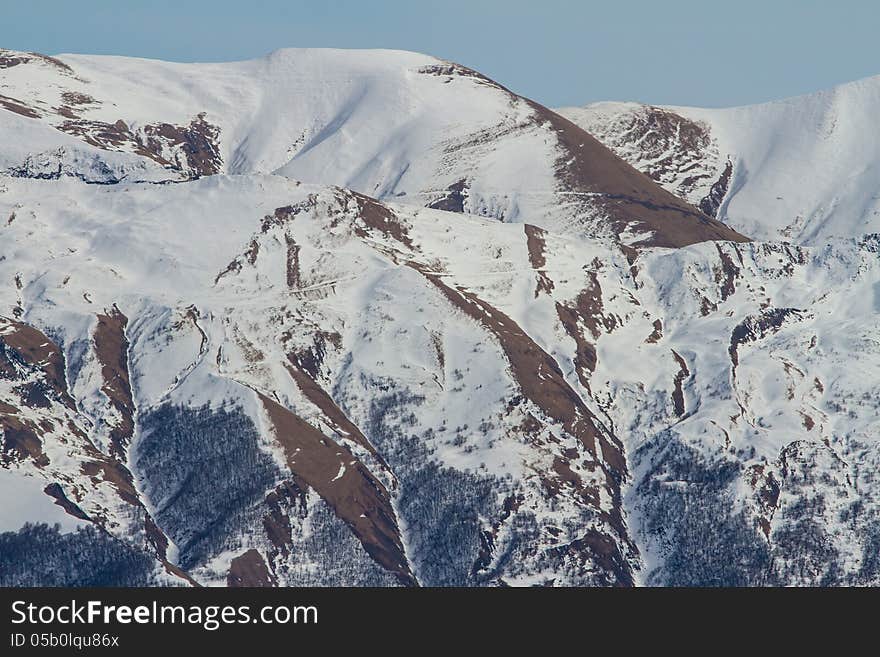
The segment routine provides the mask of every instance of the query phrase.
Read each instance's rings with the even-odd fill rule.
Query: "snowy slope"
[[[75,585],[737,585],[874,584],[880,582],[877,424],[879,245],[852,216],[836,213],[805,243],[747,240],[706,215],[729,217],[758,167],[752,151],[726,159],[733,129],[683,110],[606,104],[582,112],[612,149],[648,173],[640,174],[567,120],[463,67],[410,53],[286,50],[247,63],[191,65],[102,57],[0,53],[0,496],[17,495],[21,504],[0,506],[0,583]],[[759,236],[785,220],[777,201],[764,209]],[[766,172],[780,182],[801,162],[780,159]],[[868,155],[842,141],[838,162]]]
[[[623,236],[630,241],[680,245],[709,238],[744,239],[658,187],[577,127],[538,104],[518,96],[473,70],[422,55],[393,51],[283,50],[257,60],[225,64],[174,64],[140,59],[70,55],[51,59],[7,51],[0,52],[3,76],[0,100],[9,135],[26,123],[36,140],[0,147],[0,162],[26,175],[68,173],[70,159],[87,160],[95,151],[59,138],[58,131],[112,154],[106,163],[90,166],[81,174],[101,182],[116,179],[155,180],[157,166],[166,170],[165,179],[178,180],[216,173],[276,173],[306,182],[342,186],[379,198],[532,224],[578,234]],[[41,144],[56,138],[65,152]],[[118,162],[120,152],[134,155],[125,163]]]
[[[230,565],[226,552],[262,551],[280,583],[383,583],[391,580],[367,555],[400,580],[442,584],[492,582],[629,583],[636,557],[622,518],[620,483],[625,474],[619,442],[596,417],[576,375],[558,369],[567,336],[551,332],[535,344],[515,321],[532,321],[535,274],[529,262],[528,236],[522,227],[399,205],[393,211],[353,192],[307,186],[278,176],[214,177],[173,186],[133,185],[94,186],[73,180],[45,181],[10,179],[3,203],[15,201],[16,219],[3,229],[8,256],[0,265],[0,276],[23,282],[8,288],[2,305],[52,338],[69,359],[64,384],[77,398],[75,413],[86,449],[99,451],[131,473],[140,503],[164,532],[168,557],[202,582],[225,581]],[[225,478],[258,477],[262,486],[234,516],[271,517],[270,491],[290,485],[304,498],[303,523],[331,508],[363,546],[350,548],[361,571],[337,575],[353,556],[309,552],[287,518],[285,536],[265,532],[260,522],[237,525],[208,544],[188,532],[194,510],[179,501],[179,468],[202,467],[198,446],[205,423],[228,432],[248,422],[257,430],[228,457],[249,449],[256,469],[224,459]],[[90,482],[55,454],[65,440],[27,424],[32,454],[7,444],[6,459],[48,482],[58,481],[83,515],[96,518],[108,504],[92,502]],[[103,352],[101,324],[123,325],[127,405],[135,410],[136,432],[118,438],[125,421],[106,370],[115,362]],[[585,245],[565,247],[566,297],[590,282],[579,261]],[[100,524],[120,539],[134,533],[124,508]],[[24,418],[29,412],[25,397],[11,393],[10,418]],[[457,542],[463,558],[446,564],[437,546]],[[189,436],[178,462],[169,462],[175,431]],[[323,562],[317,573],[300,573],[300,553]],[[422,510],[426,497],[448,497],[448,508]],[[448,526],[444,517],[459,507],[469,521]],[[547,298],[540,312],[555,326],[555,305]],[[611,561],[589,541],[605,541],[617,556]],[[497,299],[510,319],[489,305]],[[189,495],[224,495],[210,490]]]
[[[784,239],[800,244],[816,245],[831,237],[844,238],[878,231],[880,224],[880,141],[873,126],[880,104],[880,77],[872,77],[810,95],[752,106],[723,109],[645,106],[632,103],[600,103],[581,108],[567,108],[558,111],[600,139],[636,167],[652,175],[668,189],[708,211],[717,208],[717,218],[755,239]],[[717,183],[724,189],[714,203],[702,204]],[[732,169],[724,174],[729,160]]]
[[[200,583],[434,583],[582,584],[671,583],[867,583],[879,576],[870,557],[879,516],[871,474],[876,452],[877,241],[849,240],[813,250],[773,244],[709,244],[643,251],[632,264],[613,241],[584,240],[468,216],[401,205],[386,207],[344,190],[302,185],[277,176],[215,177],[177,185],[123,184],[98,187],[77,181],[7,180],[3,214],[16,207],[16,220],[2,228],[7,249],[0,276],[21,282],[5,288],[3,307],[50,338],[68,358],[65,381],[77,405],[62,412],[82,429],[71,436],[41,430],[40,417],[60,417],[54,405],[33,407],[17,382],[4,396],[7,422],[22,420],[39,442],[30,453],[6,439],[4,460],[17,472],[59,487],[72,508],[118,538],[147,547]],[[124,425],[124,406],[115,405],[99,325],[122,315],[135,429],[118,452],[112,430]],[[216,523],[206,537],[191,534],[208,519]],[[854,368],[847,354],[862,354]]]

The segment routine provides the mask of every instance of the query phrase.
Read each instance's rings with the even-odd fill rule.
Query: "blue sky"
[[[520,93],[551,106],[582,104],[598,100],[636,100],[655,103],[723,106],[758,102],[822,89],[838,83],[880,73],[880,3],[867,0],[816,1],[812,0],[655,0],[532,0],[355,1],[311,0],[30,0],[3,3],[0,47],[48,53],[70,52],[130,55],[184,61],[221,61],[255,57],[284,46],[405,49],[424,52],[472,66]]]

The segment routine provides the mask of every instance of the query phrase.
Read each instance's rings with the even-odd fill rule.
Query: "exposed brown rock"
[[[170,563],[167,559],[159,559],[166,572],[172,575],[176,576],[185,581],[191,586],[200,588],[202,585],[197,582],[191,575],[182,569],[175,565]]]
[[[109,312],[97,316],[98,321],[94,334],[95,354],[100,364],[104,383],[101,389],[121,417],[119,424],[111,429],[110,436],[111,443],[110,448],[112,454],[124,461],[127,448],[134,432],[134,406],[128,368],[128,352],[129,344],[125,332],[128,320],[115,306]]]
[[[412,241],[409,236],[408,229],[398,216],[387,207],[374,199],[359,193],[345,190],[346,197],[345,202],[350,198],[357,203],[358,216],[368,228],[375,230],[394,239],[407,247],[413,247]],[[364,233],[360,231],[359,236],[364,237]]]
[[[551,129],[556,135],[561,154],[557,162],[557,174],[562,188],[569,196],[581,194],[581,203],[600,208],[608,215],[615,233],[619,236],[628,230],[652,232],[652,236],[639,242],[641,246],[678,247],[709,240],[750,241],[737,232],[663,189],[652,178],[629,165],[582,128],[538,103],[521,97],[483,75],[458,64],[446,62],[420,68],[419,73],[447,77],[449,82],[455,77],[464,77],[492,87],[528,103],[534,114],[534,121]]]
[[[408,585],[417,584],[405,555],[394,511],[388,491],[348,449],[336,443],[286,408],[264,395],[258,393],[275,431],[276,437],[283,448],[291,471],[324,499],[360,540],[368,554],[387,570],[396,575],[401,582]]]
[[[103,122],[78,119],[66,121],[57,127],[61,131],[79,138],[91,145],[106,150],[120,150],[123,145],[136,141],[125,122],[120,119],[113,124]],[[138,154],[150,157],[147,152],[137,149]]]
[[[66,91],[62,93],[62,99],[66,104],[72,106],[97,104],[99,103],[92,97],[87,94],[78,92]]]
[[[815,426],[815,422],[811,416],[803,412],[799,412],[802,418],[802,422],[804,427],[807,431],[811,431]]]
[[[446,358],[444,350],[442,337],[440,334],[432,332],[431,339],[437,361],[442,376],[445,369]]]
[[[137,509],[143,519],[143,530],[147,542],[168,571],[186,580],[193,585],[198,585],[187,573],[167,562],[168,539],[144,506],[135,487],[133,476],[126,466],[118,460],[101,452],[85,435],[71,424],[70,430],[77,433],[82,442],[82,451],[85,459],[81,467],[82,474],[92,478],[95,484],[101,481],[109,482],[116,490],[121,500]],[[101,517],[93,517],[89,519],[101,526],[105,520]]]
[[[166,559],[168,544],[168,539],[149,514],[145,512],[144,525],[144,530],[148,541],[153,547],[160,559]]]
[[[748,242],[747,238],[663,189],[647,175],[638,171],[618,157],[588,133],[570,121],[536,103],[529,101],[540,121],[554,130],[563,153],[558,164],[558,171],[567,191],[586,194],[608,214],[618,235],[628,230],[652,232],[652,236],[637,242],[642,246],[680,247],[708,240],[727,240],[737,242]]]
[[[301,286],[301,274],[299,264],[299,256],[300,246],[296,244],[293,238],[285,233],[285,241],[287,250],[286,257],[286,281],[288,288],[297,289]]]
[[[0,69],[10,68],[16,66],[36,62],[41,62],[52,66],[68,74],[73,74],[73,70],[68,65],[56,58],[33,52],[18,52],[4,49],[0,49]]]
[[[265,502],[269,510],[263,519],[264,529],[276,552],[285,555],[289,554],[292,528],[290,521],[289,510],[298,506],[303,513],[307,507],[306,494],[309,486],[302,482],[297,483],[295,476],[293,480],[283,482],[267,495]]]
[[[78,108],[90,105],[99,105],[98,101],[86,94],[68,91],[62,93],[62,101],[65,103],[59,107],[52,108],[61,116],[71,120],[79,119]]]
[[[68,119],[77,119],[79,116],[71,107],[67,106],[61,106],[52,108],[61,116]]]
[[[593,455],[597,455],[596,441],[598,434],[592,421],[593,417],[576,393],[565,382],[557,363],[525,334],[513,320],[472,293],[448,287],[438,276],[423,272],[426,277],[457,307],[489,329],[499,340],[507,356],[515,378],[525,396],[542,409],[547,415],[561,423],[567,430],[580,439],[585,448]],[[609,445],[609,461],[622,468],[621,472],[625,472],[625,465],[617,450]]]
[[[478,322],[495,335],[506,355],[514,377],[524,397],[531,401],[579,442],[592,460],[590,467],[604,471],[607,489],[616,501],[615,516],[609,519],[622,537],[626,535],[620,514],[620,484],[627,471],[622,445],[613,435],[597,430],[598,421],[575,391],[566,382],[558,365],[552,357],[541,349],[512,319],[467,290],[450,288],[440,277],[425,270],[415,263],[408,263],[439,289],[453,305]],[[596,494],[569,466],[567,457],[561,456],[555,474],[571,486],[573,490],[589,504],[596,504]],[[560,469],[566,470],[565,476],[560,474]],[[549,483],[551,490],[557,485]]]
[[[0,318],[0,378],[22,382],[11,390],[18,395],[18,399],[7,398],[0,403],[0,431],[3,443],[2,458],[4,463],[29,459],[38,467],[46,467],[50,462],[43,449],[43,436],[57,428],[55,418],[32,419],[21,413],[20,407],[30,411],[47,410],[57,403],[69,411],[75,411],[75,402],[68,393],[65,375],[65,361],[60,348],[42,332],[24,323],[6,318]]]
[[[142,504],[131,473],[122,462],[101,452],[70,417],[77,411],[75,402],[67,391],[64,357],[58,345],[34,327],[6,318],[0,318],[0,378],[25,381],[20,388],[27,392],[30,410],[52,412],[54,404],[60,404],[69,415],[66,421],[62,413],[38,421],[21,417],[18,408],[5,400],[0,402],[0,434],[2,441],[0,460],[4,463],[30,458],[37,467],[44,468],[51,464],[43,449],[44,436],[52,431],[64,434],[62,440],[76,445],[75,453],[81,460],[81,473],[96,483],[103,481],[111,484],[123,502],[137,508],[139,516],[143,518],[145,537],[167,569],[195,584],[186,574],[167,563],[165,557],[168,541]],[[100,352],[108,362],[101,365],[113,373],[110,377],[104,372],[105,380],[114,394],[129,389],[120,385],[119,362],[124,366],[124,380],[127,381],[127,367],[124,343],[125,318],[115,309],[99,321],[100,335],[96,335],[96,344],[102,345]],[[106,520],[100,512],[86,513],[65,493],[60,483],[55,482],[45,488],[45,492],[71,515],[103,527]],[[39,398],[31,396],[38,392]]]
[[[141,506],[140,499],[134,486],[133,477],[128,469],[120,462],[100,452],[92,443],[88,442],[82,449],[86,458],[81,467],[82,474],[92,478],[94,482],[105,481],[111,483],[117,491],[121,499],[133,506]]]
[[[589,379],[591,373],[595,371],[597,364],[597,352],[594,344],[587,339],[579,325],[579,314],[576,308],[572,308],[557,302],[556,306],[557,314],[563,327],[568,335],[575,341],[576,347],[575,355],[573,361],[581,384],[590,391]]]
[[[604,316],[601,287],[595,272],[590,272],[590,285],[579,293],[573,304],[556,302],[557,314],[565,331],[576,342],[576,351],[574,363],[580,382],[588,391],[590,374],[595,371],[597,363],[597,353],[594,345],[584,333],[584,328],[588,331],[593,340],[598,339],[604,331],[611,331],[618,325],[614,316]]]
[[[700,311],[702,316],[707,316],[713,312],[717,311],[717,305],[704,296],[701,298],[700,307]]]
[[[307,372],[301,363],[297,354],[290,354],[286,366],[297,386],[306,398],[320,410],[333,430],[339,435],[359,445],[365,449],[385,467],[385,463],[372,445],[356,425],[350,421],[329,395]]]
[[[45,55],[40,53],[30,52],[29,55],[66,73],[73,74],[74,72],[72,68],[57,58]]]
[[[75,408],[75,403],[68,393],[65,370],[65,360],[60,348],[42,332],[31,326],[18,321],[0,317],[0,359],[0,376],[11,379],[15,370],[13,360],[35,371],[40,371],[45,382],[58,399],[69,408]]]
[[[544,268],[546,264],[545,251],[545,239],[546,231],[537,227],[528,224],[524,224],[524,231],[527,238],[527,245],[529,260],[532,267],[537,270]]]
[[[446,82],[450,82],[454,77],[465,77],[473,79],[479,83],[508,91],[508,90],[484,75],[474,70],[453,62],[442,62],[442,63],[424,66],[417,70],[419,74],[432,75],[448,78]]]
[[[733,165],[729,158],[717,180],[712,181],[713,172],[717,170],[717,146],[714,142],[708,124],[685,117],[667,109],[649,105],[619,112],[609,120],[601,120],[594,126],[602,142],[622,158],[682,199],[694,198],[695,190],[711,182],[709,192],[696,204],[704,214],[714,218],[729,188]]]
[[[657,343],[662,339],[663,335],[663,331],[662,322],[659,318],[653,321],[653,330],[651,334],[646,338],[645,343]]]
[[[277,586],[277,581],[267,566],[263,556],[255,549],[250,549],[232,560],[227,577],[227,587],[272,587]]]
[[[328,345],[338,351],[342,346],[342,338],[340,334],[334,331],[313,330],[312,335],[312,346],[305,348],[298,348],[292,351],[288,357],[313,380],[318,380],[327,353]],[[285,334],[282,339],[286,341],[290,339],[290,334]]]
[[[581,538],[564,545],[550,548],[548,553],[565,556],[578,553],[587,552],[592,555],[600,570],[591,574],[598,576],[605,586],[630,587],[634,586],[634,580],[631,568],[620,552],[617,543],[610,537],[594,529],[589,529]]]
[[[195,177],[219,173],[223,167],[219,149],[219,129],[208,122],[203,112],[193,119],[188,126],[178,126],[166,123],[150,124],[135,133],[122,119],[112,123],[75,118],[68,120],[58,126],[59,130],[77,137],[89,144],[105,150],[121,150],[125,147],[131,148],[136,154],[149,158],[162,165],[178,171],[185,171]],[[179,147],[184,159],[169,160],[167,150]]]
[[[4,95],[0,95],[0,107],[28,118],[40,118],[41,115],[34,109],[24,104],[18,100]]]
[[[238,257],[230,262],[224,270],[218,273],[214,280],[214,284],[217,285],[221,279],[229,275],[236,274],[240,272],[242,268],[241,262]],[[246,258],[251,251],[250,250],[245,254]]]
[[[32,60],[32,58],[23,53],[19,53],[11,51],[0,50],[0,69],[12,68],[12,67],[27,63]]]
[[[722,302],[735,293],[736,289],[736,282],[740,275],[741,270],[734,262],[729,253],[718,244],[715,245],[718,252],[721,266],[715,270],[715,280],[720,286],[720,296]]]
[[[20,461],[30,458],[37,467],[44,467],[49,464],[49,460],[43,451],[42,441],[40,437],[43,433],[28,422],[23,422],[14,417],[0,416],[0,435],[2,435],[2,459],[4,464]]]
[[[198,176],[214,175],[222,170],[222,158],[219,151],[219,129],[206,120],[205,113],[201,113],[185,127],[165,123],[149,125],[144,128],[146,138],[138,141],[158,161],[164,159],[161,154],[164,147],[181,146],[186,163],[174,162],[175,167],[180,170],[188,169]]]
[[[542,478],[545,487],[551,495],[570,493],[580,498],[586,506],[597,510],[597,518],[606,523],[616,537],[596,532],[606,538],[600,546],[591,540],[573,543],[569,549],[601,567],[607,567],[610,580],[625,585],[632,583],[631,569],[620,547],[637,551],[628,538],[622,515],[620,485],[627,473],[622,444],[611,433],[607,434],[597,428],[599,423],[577,394],[566,382],[556,362],[526,335],[518,325],[503,313],[467,290],[450,288],[441,278],[415,263],[408,263],[435,285],[454,306],[481,324],[495,335],[506,355],[514,377],[523,395],[579,442],[582,448],[576,455],[565,452],[555,456],[552,470]],[[610,511],[601,510],[599,492],[593,484],[583,480],[573,467],[574,458],[578,459],[579,469],[600,470],[604,476],[604,485],[613,500]],[[607,553],[610,548],[614,556]]]
[[[755,492],[755,498],[759,515],[757,522],[766,539],[770,539],[771,527],[770,521],[779,507],[779,499],[781,492],[781,483],[771,471],[763,464],[757,464],[750,467],[748,471],[747,481]],[[783,464],[786,458],[783,452],[782,458]]]
[[[543,269],[546,265],[545,248],[545,239],[546,231],[529,224],[524,224],[524,229],[527,239],[527,247],[530,264],[535,271],[538,280],[535,292],[535,298],[537,298],[540,292],[551,293],[555,286],[552,281]]]
[[[601,502],[600,492],[597,486],[586,485],[581,476],[571,469],[571,463],[577,460],[578,453],[555,457],[551,469],[554,476],[546,476],[542,481],[545,489],[554,497],[560,495],[567,489],[576,491],[581,499],[589,505],[598,508]]]
[[[310,194],[307,199],[297,204],[279,207],[275,209],[273,213],[269,215],[265,215],[261,224],[261,233],[265,234],[272,228],[278,226],[282,226],[294,220],[296,216],[303,212],[313,209],[317,202],[317,196],[314,194]]]
[[[244,256],[247,262],[253,266],[256,262],[259,254],[260,246],[258,241],[255,237],[250,243],[247,250],[245,251]]]
[[[764,310],[760,314],[748,316],[739,324],[732,331],[729,349],[730,358],[735,370],[738,363],[738,349],[740,345],[755,341],[771,334],[778,332],[788,319],[802,320],[805,315],[803,311],[792,308],[774,308]]]

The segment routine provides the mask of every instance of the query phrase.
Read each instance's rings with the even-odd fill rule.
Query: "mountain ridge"
[[[625,103],[595,103],[582,108],[563,108],[558,111],[595,134],[613,150],[679,196],[718,214],[720,220],[757,239],[782,240],[815,245],[830,237],[841,238],[878,231],[878,205],[873,190],[879,182],[876,173],[880,147],[870,127],[874,110],[880,105],[880,76],[872,76],[814,93],[748,106],[712,109],[677,106],[659,106]],[[683,126],[691,143],[677,142],[676,126]],[[634,140],[654,142],[646,151]]]
[[[71,57],[68,65],[80,72],[69,90],[49,95],[41,89],[8,90],[15,103],[58,129],[105,151],[129,151],[139,156],[139,167],[155,168],[153,163],[179,172],[177,179],[214,173],[280,173],[303,181],[334,184],[376,197],[428,205],[443,204],[513,222],[526,213],[532,222],[551,228],[631,235],[644,244],[680,245],[709,238],[746,239],[657,187],[581,130],[537,103],[527,100],[469,68],[414,53],[372,50],[364,51],[284,49],[259,59],[229,64],[174,64],[138,59]],[[139,105],[126,108],[112,95],[103,101],[101,84],[129,92]],[[284,123],[278,122],[279,105],[289,104],[293,97],[307,99],[302,110],[284,110]],[[530,162],[519,153],[520,143],[533,143],[541,155]],[[144,113],[141,107],[171,107],[162,97],[174,99],[174,109]],[[51,85],[65,85],[71,74],[63,68]],[[375,119],[388,113],[401,115],[385,127]],[[441,97],[453,96],[441,114],[434,109]],[[155,86],[150,103],[139,100],[150,84]],[[42,68],[58,70],[42,58],[33,59]],[[446,93],[445,84],[458,88],[456,95]],[[558,205],[548,204],[545,199],[559,199]],[[26,61],[7,70],[21,70]],[[169,176],[157,170],[151,176]],[[138,77],[137,88],[128,81]]]
[[[0,54],[0,131],[0,314],[0,490],[18,490],[27,513],[0,514],[0,583],[21,585],[434,586],[833,585],[877,584],[880,501],[873,475],[880,457],[876,434],[878,240],[875,234],[821,237],[814,245],[775,239],[752,241],[673,195],[676,191],[724,217],[744,175],[735,160],[723,186],[726,159],[717,129],[660,108],[602,115],[596,139],[567,119],[460,65],[416,58],[402,67],[394,55],[292,50],[234,67],[152,63]],[[650,139],[634,140],[622,129],[632,120]],[[770,206],[766,228],[785,217]]]

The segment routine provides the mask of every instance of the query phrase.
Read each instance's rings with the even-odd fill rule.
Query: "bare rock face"
[[[585,108],[566,108],[558,112],[593,135],[617,155],[648,176],[674,195],[695,205],[707,216],[716,217],[719,208],[730,187],[733,165],[727,154],[723,154],[707,122],[685,117],[670,109],[647,105],[601,103]]]

